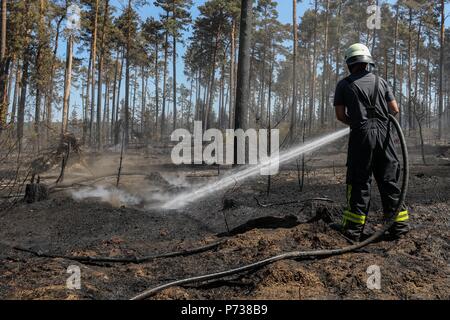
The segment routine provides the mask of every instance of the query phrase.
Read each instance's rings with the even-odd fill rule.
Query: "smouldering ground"
[[[296,164],[285,166],[279,176],[273,178],[271,193],[266,195],[266,178],[257,178],[242,184],[224,194],[219,194],[177,211],[164,211],[146,208],[150,200],[126,204],[114,198],[107,198],[103,203],[92,197],[81,200],[73,200],[69,191],[55,193],[50,200],[29,205],[21,203],[11,211],[0,214],[0,241],[40,251],[68,255],[114,256],[142,255],[180,250],[216,241],[228,228],[235,231],[227,241],[214,250],[190,256],[161,259],[141,264],[114,264],[92,265],[59,258],[43,258],[0,244],[0,299],[126,299],[150,287],[173,280],[223,270],[259,260],[285,251],[343,247],[348,243],[322,220],[305,223],[324,207],[323,203],[306,203],[263,208],[256,203],[255,196],[263,203],[269,203],[326,196],[335,202],[326,206],[333,218],[338,221],[340,206],[344,204],[344,154],[322,153],[308,159],[309,170],[303,192],[299,193]],[[450,299],[449,265],[450,231],[449,225],[450,207],[450,167],[444,162],[431,166],[413,165],[407,202],[411,212],[413,229],[406,237],[396,241],[381,241],[356,252],[324,259],[301,261],[281,261],[256,271],[204,284],[169,289],[154,297],[158,299],[367,299]],[[122,177],[122,191],[140,198],[152,192],[162,197],[182,191],[190,184],[215,179],[215,168],[190,169],[182,167],[184,174],[174,173],[174,167],[161,165],[164,155],[139,161],[140,156],[129,156],[124,168],[130,175]],[[382,278],[382,290],[369,290],[366,285],[367,269],[371,265],[380,265]],[[66,289],[67,269],[71,264],[81,267],[81,290]],[[374,225],[380,222],[380,205],[375,186],[373,193],[374,197],[367,233],[372,232]],[[96,175],[114,173],[117,158],[115,154],[107,160],[102,160],[103,172]],[[235,206],[222,211],[223,198],[234,199]],[[95,185],[109,186],[115,182],[114,177],[98,180]],[[65,183],[69,184],[78,179],[72,171],[83,172],[79,169],[71,171]],[[87,181],[74,190],[86,188]],[[262,217],[274,217],[263,220],[253,220]]]

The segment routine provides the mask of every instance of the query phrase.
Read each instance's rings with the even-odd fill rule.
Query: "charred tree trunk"
[[[241,7],[240,39],[239,52],[236,95],[235,117],[234,121],[235,129],[241,129],[245,130],[247,127],[249,96],[250,61],[250,50],[252,34],[253,12],[252,3],[253,5],[253,0],[242,0]],[[234,146],[234,163],[237,164],[237,141],[235,137]]]

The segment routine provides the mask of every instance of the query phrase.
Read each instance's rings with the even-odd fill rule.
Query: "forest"
[[[177,128],[192,128],[194,120],[202,120],[205,128],[233,128],[237,72],[237,52],[239,44],[240,1],[204,1],[200,4],[182,0],[132,1],[2,1],[1,100],[1,131],[14,131],[15,138],[32,145],[37,153],[62,133],[72,132],[85,145],[99,150],[119,143],[124,136],[125,144],[168,140],[171,131]],[[279,21],[276,1],[262,0],[255,3],[250,58],[249,103],[246,109],[248,127],[267,127],[270,120],[287,134],[291,132],[293,137],[309,136],[329,128],[336,128],[332,98],[337,81],[347,73],[342,52],[352,43],[361,42],[369,46],[377,62],[377,70],[391,85],[401,108],[400,122],[410,135],[418,135],[419,129],[432,129],[432,138],[441,139],[449,122],[449,72],[450,56],[444,45],[450,34],[444,23],[444,2],[440,5],[427,1],[399,1],[393,4],[381,3],[380,11],[381,19],[380,29],[367,27],[367,4],[363,1],[313,1],[301,15],[285,25]],[[68,8],[75,5],[80,7],[79,29],[66,28]],[[139,12],[150,12],[159,9],[158,13],[143,18]],[[195,5],[199,14],[194,18],[190,12]],[[185,69],[177,70],[179,60],[183,61]],[[182,57],[177,51],[181,45],[184,51]]]
[[[338,82],[350,73],[345,58],[346,49],[355,42],[367,45],[376,63],[372,71],[388,82],[400,110],[397,117],[407,141],[411,171],[406,203],[412,213],[415,229],[396,246],[382,241],[354,253],[310,261],[280,261],[242,276],[195,286],[174,286],[153,296],[157,299],[257,299],[374,298],[381,299],[448,298],[448,252],[450,199],[447,191],[450,181],[450,15],[449,0],[277,0],[0,0],[0,226],[0,299],[125,299],[167,280],[205,274],[268,257],[298,247],[316,249],[344,246],[347,242],[329,227],[329,222],[339,220],[345,200],[347,141],[340,136],[323,148],[289,158],[274,176],[249,175],[249,179],[223,180],[236,175],[236,167],[217,164],[174,164],[170,157],[174,143],[170,136],[177,128],[193,132],[196,121],[201,121],[201,131],[236,129],[278,129],[281,154],[344,128],[336,117],[333,101]],[[366,268],[375,260],[384,267],[383,290],[374,292],[365,287]],[[65,286],[69,264],[81,266],[81,289],[73,290]],[[371,210],[379,213],[384,209],[375,187]],[[383,222],[373,213],[374,224],[369,233]],[[26,265],[28,272],[16,271]],[[356,268],[358,275],[348,273]]]

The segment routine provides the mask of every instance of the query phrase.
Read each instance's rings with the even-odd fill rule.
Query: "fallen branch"
[[[259,199],[255,196],[254,198],[259,206],[265,208],[275,206],[279,206],[293,204],[309,202],[316,201],[330,202],[330,203],[334,202],[334,201],[328,198],[315,198],[299,200],[282,202],[272,203],[265,204],[261,203]]]
[[[224,243],[226,239],[207,244],[207,245],[191,249],[166,253],[151,255],[140,257],[133,256],[129,257],[107,257],[85,256],[77,256],[61,255],[36,251],[31,249],[18,246],[13,246],[5,244],[6,245],[13,248],[15,250],[29,253],[34,255],[38,257],[55,259],[57,258],[70,260],[79,262],[84,263],[131,263],[138,264],[148,262],[152,260],[162,258],[166,258],[191,255],[211,250],[216,248],[220,245]]]

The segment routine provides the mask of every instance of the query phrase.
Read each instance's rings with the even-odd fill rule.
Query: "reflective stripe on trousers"
[[[349,184],[347,186],[347,210],[344,211],[343,218],[342,226],[345,227],[347,223],[347,221],[350,221],[357,224],[364,225],[366,220],[366,215],[362,215],[351,212],[351,203],[350,205],[351,200],[352,186],[353,185]]]
[[[409,215],[407,210],[399,212],[395,219],[395,222],[401,222],[408,221],[409,219]]]
[[[353,213],[348,210],[345,210],[343,216],[343,225],[345,226],[347,221],[350,221],[356,224],[364,225],[366,220],[366,216]]]

